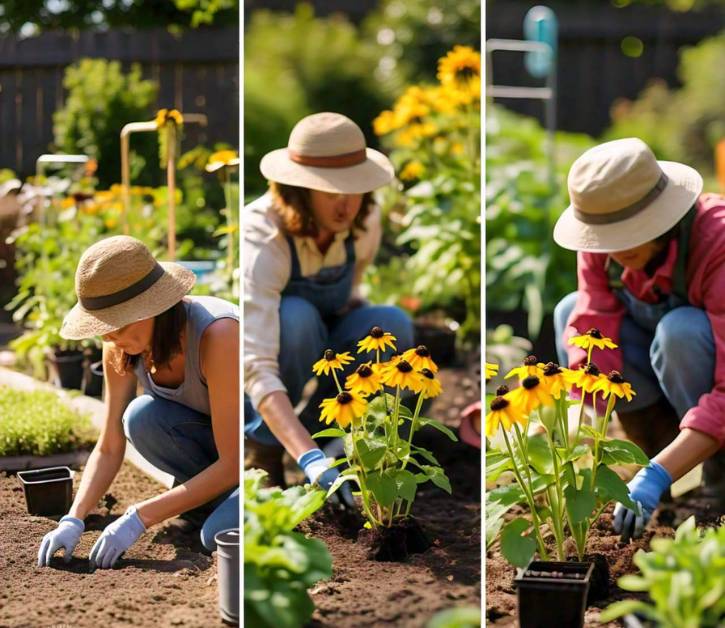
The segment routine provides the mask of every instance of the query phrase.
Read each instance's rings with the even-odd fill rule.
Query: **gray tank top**
[[[211,414],[208,388],[200,369],[200,357],[199,352],[201,338],[206,328],[217,319],[229,318],[239,321],[239,309],[237,305],[217,297],[205,296],[188,296],[185,302],[187,316],[185,365],[184,382],[177,388],[168,388],[154,383],[145,367],[143,360],[139,360],[135,368],[135,373],[146,394],[149,394],[176,402],[208,415]]]

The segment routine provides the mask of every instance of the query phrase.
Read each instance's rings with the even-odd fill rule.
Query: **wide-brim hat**
[[[571,205],[561,215],[554,228],[554,239],[560,246],[572,250],[609,253],[631,249],[653,240],[665,233],[677,224],[693,206],[703,188],[703,179],[697,171],[684,164],[668,161],[658,161],[649,147],[638,138],[628,138],[604,143],[587,151],[574,162],[567,177]]]
[[[394,169],[389,159],[379,151],[367,147],[364,135],[358,125],[346,116],[330,112],[323,112],[308,116],[299,121],[291,131],[287,147],[269,152],[261,160],[260,169],[265,178],[278,183],[335,193],[356,194],[370,192],[387,184],[394,178]]]
[[[178,264],[169,262],[157,262],[147,247],[139,240],[126,236],[114,236],[97,242],[84,252],[79,262],[75,277],[75,285],[78,302],[66,316],[60,331],[62,338],[77,340],[108,334],[132,323],[151,318],[166,311],[181,300],[194,287],[195,277],[193,272]]]

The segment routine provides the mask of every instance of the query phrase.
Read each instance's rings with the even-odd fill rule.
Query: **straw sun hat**
[[[60,334],[63,338],[77,340],[106,334],[138,321],[154,317],[168,309],[181,300],[195,284],[194,273],[178,264],[166,262],[157,262],[147,247],[137,239],[126,236],[114,236],[97,242],[85,251],[80,260],[75,274],[75,286],[78,302],[64,319]]]
[[[323,112],[307,116],[299,121],[291,131],[287,148],[272,151],[261,158],[260,169],[266,179],[279,183],[329,192],[348,194],[366,193],[385,185],[391,181],[394,175],[394,169],[387,157],[378,151],[366,147],[365,137],[357,124],[345,116],[337,113]]]
[[[668,231],[686,214],[696,201],[703,187],[702,177],[691,167],[675,162],[657,161],[651,149],[642,141],[636,138],[628,138],[605,143],[588,150],[573,163],[568,176],[568,187],[571,204],[560,217],[554,228],[554,240],[566,249],[609,253],[631,249],[655,239]]]

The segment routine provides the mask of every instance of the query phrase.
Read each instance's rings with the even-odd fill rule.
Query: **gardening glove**
[[[145,532],[146,528],[140,518],[135,506],[131,506],[126,511],[123,516],[107,526],[92,548],[89,558],[92,570],[98,567],[105,569],[112,567],[120,556]]]
[[[322,489],[326,491],[332,486],[339,476],[339,470],[336,468],[330,468],[330,459],[325,456],[324,452],[320,449],[311,449],[300,456],[297,461],[298,464],[305,474],[308,481],[312,484],[316,484]],[[341,506],[344,509],[355,509],[355,504],[351,489],[348,482],[344,482],[330,498],[331,503]]]
[[[642,533],[645,526],[651,517],[659,502],[662,494],[672,483],[672,477],[664,467],[655,461],[651,461],[647,467],[641,469],[629,483],[628,487],[631,499],[637,506],[637,512],[627,508],[621,504],[617,504],[614,510],[614,518],[613,525],[615,532],[621,533],[621,540],[626,542],[631,538],[639,537]]]
[[[48,533],[44,536],[39,549],[37,567],[48,566],[52,557],[59,548],[64,548],[64,562],[69,563],[72,557],[72,554],[78,543],[85,528],[83,520],[65,514],[60,520],[56,529]]]

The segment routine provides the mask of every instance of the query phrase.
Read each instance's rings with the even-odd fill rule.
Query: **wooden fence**
[[[208,128],[189,126],[185,133],[189,145],[199,142],[210,144],[223,141],[236,146],[239,134],[239,28],[192,30],[177,37],[163,30],[114,30],[73,34],[62,32],[48,32],[32,38],[0,37],[0,168],[11,168],[24,177],[33,173],[38,155],[47,152],[53,138],[53,113],[63,105],[65,95],[62,83],[65,67],[84,57],[102,58],[120,61],[126,69],[133,63],[140,64],[145,78],[153,79],[159,86],[156,108],[173,107],[182,111],[207,113]]]

